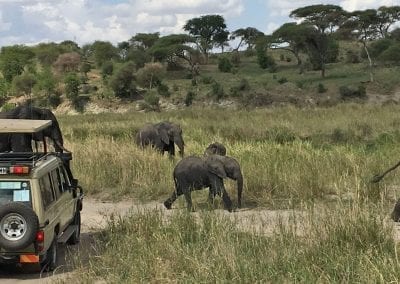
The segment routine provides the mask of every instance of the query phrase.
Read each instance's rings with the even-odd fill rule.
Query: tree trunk
[[[373,82],[374,81],[373,74],[373,67],[372,60],[368,51],[368,49],[365,41],[362,41],[364,48],[366,52],[369,63],[370,75],[370,82]]]

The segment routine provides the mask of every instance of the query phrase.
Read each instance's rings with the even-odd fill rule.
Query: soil
[[[132,201],[123,201],[115,203],[111,202],[104,202],[89,198],[85,198],[83,209],[81,214],[82,220],[81,240],[79,244],[71,246],[60,246],[60,251],[58,261],[59,266],[56,270],[50,273],[32,273],[32,270],[38,267],[0,267],[0,280],[2,284],[8,284],[23,283],[27,284],[34,283],[52,283],[64,280],[71,276],[74,271],[73,258],[77,251],[81,252],[81,255],[89,255],[93,249],[94,235],[106,226],[107,215],[114,214],[123,216],[129,212],[135,212],[147,210],[157,210],[162,211],[166,218],[179,210],[186,210],[186,208],[177,208],[179,204],[171,210],[167,210],[162,203],[157,202],[143,203],[139,203]],[[292,218],[296,218],[298,226],[296,229],[299,234],[305,229],[300,226],[307,223],[300,221],[307,216],[304,212],[293,210],[270,210],[259,208],[255,209],[243,208],[231,213],[221,209],[215,209],[220,214],[228,217],[236,222],[238,229],[249,232],[268,235],[272,234],[277,226],[288,224]],[[397,241],[400,241],[400,225],[395,226],[394,236]],[[85,263],[89,259],[80,259],[80,263]],[[195,212],[192,214],[199,214]]]

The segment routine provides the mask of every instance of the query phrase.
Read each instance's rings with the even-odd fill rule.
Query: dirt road
[[[61,246],[59,256],[59,266],[53,273],[31,273],[27,268],[21,269],[9,267],[3,267],[0,271],[0,283],[5,284],[9,284],[22,283],[26,284],[35,283],[53,283],[60,279],[67,278],[74,270],[71,260],[71,255],[78,251],[85,252],[80,255],[89,255],[93,246],[93,235],[105,226],[106,222],[106,216],[113,213],[123,215],[131,211],[154,210],[162,210],[167,217],[178,210],[185,210],[184,208],[171,210],[166,210],[161,203],[154,202],[142,204],[131,201],[124,201],[116,203],[98,201],[93,199],[85,198],[82,214],[82,222],[81,241],[78,245],[70,246]],[[231,213],[224,210],[215,210],[220,214],[228,217],[235,221],[239,229],[246,231],[255,232],[263,234],[272,234],[278,224],[286,224],[295,217],[299,226],[306,223],[301,220],[307,216],[304,212],[289,210],[244,209]],[[395,233],[395,239],[400,241],[400,226],[396,226]],[[301,233],[302,229],[300,226],[298,231]],[[79,259],[84,263],[86,259]]]

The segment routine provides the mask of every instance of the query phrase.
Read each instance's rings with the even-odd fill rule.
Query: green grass
[[[150,149],[143,151],[134,144],[134,135],[144,123],[168,120],[181,124],[186,145],[185,154],[190,155],[201,155],[208,144],[217,141],[224,143],[228,150],[228,155],[233,156],[240,162],[245,179],[244,198],[248,202],[266,205],[273,203],[275,199],[311,200],[323,198],[327,195],[348,195],[357,196],[368,189],[370,178],[396,162],[398,158],[400,135],[397,114],[400,109],[396,106],[365,106],[348,104],[330,108],[308,109],[285,108],[254,110],[252,111],[240,110],[192,108],[164,113],[135,113],[70,116],[60,117],[60,121],[66,140],[66,147],[73,151],[74,157],[72,165],[75,173],[82,183],[87,194],[101,195],[106,198],[119,198],[126,196],[147,200],[159,200],[168,196],[173,189],[172,171],[179,158],[168,159],[167,155],[161,156]],[[395,171],[386,177],[381,187],[399,180]],[[229,186],[228,190],[233,194],[234,189]]]
[[[350,206],[333,210],[307,210],[309,215],[302,222],[290,217],[289,226],[278,220],[274,234],[264,235],[240,230],[235,221],[225,216],[211,212],[203,212],[197,215],[178,213],[167,219],[162,212],[139,212],[125,218],[111,215],[106,229],[100,234],[94,246],[96,254],[89,258],[88,263],[80,268],[79,281],[88,282],[94,279],[103,279],[108,283],[168,282],[191,283],[250,283],[261,282],[284,283],[288,282],[313,283],[378,283],[397,282],[400,278],[397,246],[391,237],[392,227],[385,222],[383,216],[377,214],[373,207]],[[295,229],[303,225],[304,229]]]
[[[341,104],[330,108],[310,108],[300,109],[292,107],[245,110],[214,108],[190,108],[168,112],[83,115],[58,117],[65,136],[65,145],[75,153],[72,163],[74,172],[81,182],[87,195],[109,199],[132,199],[162,201],[173,192],[172,170],[180,158],[169,159],[167,155],[161,156],[151,149],[141,150],[132,142],[135,134],[144,123],[168,120],[181,124],[186,145],[186,155],[201,155],[210,142],[219,141],[227,146],[227,154],[239,160],[245,178],[243,198],[247,212],[255,212],[260,207],[272,209],[294,209],[289,219],[278,219],[275,231],[265,234],[261,231],[244,230],[240,226],[240,214],[202,209],[207,196],[207,190],[193,193],[195,207],[199,209],[197,214],[189,214],[184,210],[135,212],[127,217],[111,216],[106,228],[96,236],[92,251],[88,254],[89,261],[75,264],[78,273],[72,279],[86,283],[100,278],[109,283],[166,282],[203,283],[224,282],[321,283],[383,283],[399,281],[398,246],[393,238],[393,228],[387,217],[399,195],[396,189],[400,181],[398,171],[391,172],[380,184],[369,183],[373,176],[396,163],[400,158],[399,105],[371,105]],[[234,182],[226,181],[227,189],[235,202],[236,198]],[[274,221],[261,224],[262,229],[273,229]],[[185,207],[184,198],[177,200],[178,208]]]

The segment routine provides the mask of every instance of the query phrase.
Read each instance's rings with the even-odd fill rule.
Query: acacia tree
[[[382,6],[378,8],[377,13],[377,27],[382,38],[386,38],[388,35],[389,28],[395,23],[400,20],[400,6],[392,6],[388,7],[384,6]]]
[[[184,34],[173,34],[166,36],[162,37],[150,48],[149,52],[156,60],[161,61],[166,61],[170,65],[175,65],[178,58],[184,60],[189,64],[192,75],[195,75],[195,67],[197,62],[193,56],[192,56],[195,50],[189,45],[195,42],[194,38],[188,35]]]
[[[296,9],[290,13],[290,17],[302,20],[304,24],[306,24],[315,28],[306,32],[306,38],[305,42],[307,47],[306,48],[311,61],[321,70],[321,76],[325,77],[325,64],[327,63],[329,56],[329,47],[334,45],[334,39],[327,34],[332,34],[336,27],[339,27],[343,21],[345,21],[346,12],[339,6],[335,5],[329,5],[319,4],[317,5],[312,5]]]
[[[204,56],[206,64],[208,61],[209,52],[217,43],[217,39],[221,37],[221,33],[226,33],[226,26],[225,21],[223,17],[219,15],[206,15],[200,17],[191,19],[187,21],[183,28],[186,31],[196,39],[196,43],[200,51]]]
[[[272,33],[273,42],[272,47],[276,49],[281,49],[286,50],[292,53],[296,57],[299,68],[302,64],[302,61],[300,55],[300,51],[305,49],[307,35],[312,28],[308,25],[304,24],[298,24],[294,22],[290,23],[286,23]],[[302,70],[299,71],[302,72]]]
[[[377,38],[379,34],[379,19],[377,15],[377,10],[373,9],[369,9],[361,11],[355,11],[349,14],[347,21],[343,24],[342,28],[350,31],[355,38],[359,39],[362,44],[367,56],[369,62],[370,76],[370,81],[373,82],[373,67],[372,60],[370,54],[368,50],[367,42]]]
[[[334,28],[340,26],[341,22],[346,19],[343,17],[346,13],[340,6],[334,5],[329,5],[320,4],[316,5],[312,5],[304,7],[299,8],[294,10],[290,13],[290,17],[297,19],[305,20],[303,22],[315,26],[320,33],[333,32]]]
[[[242,28],[238,29],[231,33],[230,40],[240,39],[235,49],[237,52],[243,44],[246,44],[248,50],[253,49],[256,43],[258,37],[262,36],[265,34],[255,28],[251,27],[246,27],[248,28]]]
[[[133,47],[139,47],[143,49],[147,49],[151,48],[158,39],[159,39],[160,35],[157,31],[156,33],[138,33],[129,40],[130,45]]]

